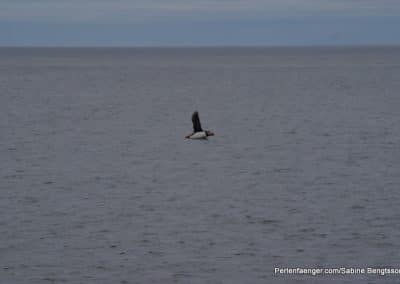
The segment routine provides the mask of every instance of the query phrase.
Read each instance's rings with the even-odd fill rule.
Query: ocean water
[[[366,47],[326,48],[75,48],[0,48],[0,283],[334,283],[400,283],[400,275],[282,275],[274,273],[274,267],[335,268],[400,267],[400,47]],[[216,135],[207,141],[191,141],[183,138],[192,131],[191,112],[198,110],[204,128],[214,131]]]

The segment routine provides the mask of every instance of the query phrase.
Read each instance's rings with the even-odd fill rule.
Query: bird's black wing
[[[196,110],[192,115],[193,128],[194,132],[201,132],[203,131],[201,125],[198,112]]]

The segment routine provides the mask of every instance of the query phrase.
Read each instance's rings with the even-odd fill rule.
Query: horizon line
[[[212,45],[190,45],[192,44],[186,45],[0,45],[0,49],[9,48],[119,48],[124,49],[147,48],[213,48],[311,48],[315,47],[328,48],[349,48],[353,47],[362,48],[387,47],[400,47],[400,43],[388,43],[366,44],[352,44],[309,44],[289,45],[281,44],[261,45],[248,45],[244,44],[230,45],[218,45],[220,44]]]

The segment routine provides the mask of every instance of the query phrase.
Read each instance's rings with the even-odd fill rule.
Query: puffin
[[[193,131],[194,132],[184,137],[187,139],[207,139],[208,136],[214,136],[214,133],[211,131],[202,129],[200,121],[198,112],[196,110],[192,115]]]

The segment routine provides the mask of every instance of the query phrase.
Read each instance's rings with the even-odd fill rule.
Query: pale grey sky
[[[0,0],[0,45],[158,45],[294,45],[337,44],[400,44],[399,26],[400,22],[400,0],[182,0],[31,0]]]

